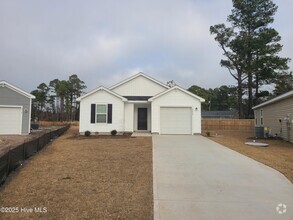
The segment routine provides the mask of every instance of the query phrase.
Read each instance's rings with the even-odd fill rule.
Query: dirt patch
[[[153,219],[152,166],[152,142],[150,137],[124,138],[125,139],[108,138],[75,140],[70,138],[75,133],[77,128],[71,128],[65,135],[59,138],[41,152],[25,163],[23,167],[10,175],[5,183],[0,190],[0,204],[4,207],[14,207],[25,208],[46,207],[47,213],[1,213],[1,218],[8,219],[117,219]]]
[[[0,135],[0,156],[4,154],[5,152],[9,151],[10,148],[13,148],[31,140],[35,139],[46,133],[56,130],[60,128],[60,126],[53,126],[49,127],[43,127],[38,130],[35,130],[30,133],[31,134],[23,135]]]
[[[92,135],[87,137],[83,135],[80,135],[76,136],[72,136],[68,137],[68,139],[75,140],[83,140],[100,139],[122,139],[137,138],[135,137],[128,136],[122,135],[118,135],[114,136],[108,135]]]
[[[265,147],[249,146],[244,143],[252,140],[253,134],[252,132],[244,131],[218,131],[212,131],[210,135],[216,135],[208,138],[227,147],[238,152],[256,160],[273,168],[281,172],[293,183],[293,144],[282,140],[266,140],[264,139],[255,141],[269,144],[269,147]]]

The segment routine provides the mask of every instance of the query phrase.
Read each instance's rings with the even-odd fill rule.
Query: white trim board
[[[0,82],[0,87],[6,87],[22,95],[28,97],[26,98],[35,99],[35,96],[32,95],[22,90],[3,80],[1,81]]]
[[[76,99],[76,101],[80,101],[85,98],[98,91],[103,90],[114,96],[115,96],[119,98],[123,101],[127,101],[127,99],[112,91],[108,89],[103,86],[101,86],[97,88],[82,96]]]
[[[117,87],[126,83],[132,80],[133,79],[138,78],[136,77],[142,76],[166,88],[166,89],[170,88],[168,86],[161,82],[141,72],[139,72],[139,73],[132,76],[127,79],[120,82],[110,87],[109,89],[112,90]]]

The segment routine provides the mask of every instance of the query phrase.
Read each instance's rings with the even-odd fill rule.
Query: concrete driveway
[[[284,219],[293,220],[293,184],[279,172],[256,161],[240,154],[210,140],[202,136],[168,135],[154,135],[153,140],[154,201],[154,210],[155,220],[167,220],[180,219],[187,220],[191,219],[208,220],[220,219],[227,220],[235,220]],[[277,205],[281,203],[286,205],[286,211],[284,206],[280,205],[279,211],[284,214],[279,214],[276,209]]]

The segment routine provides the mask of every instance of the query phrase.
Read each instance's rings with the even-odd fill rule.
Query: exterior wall
[[[153,96],[166,90],[166,88],[142,76],[138,76],[138,77],[131,80],[111,90],[118,94],[122,96]]]
[[[138,129],[138,110],[136,109],[141,108],[147,108],[147,131],[151,131],[151,105],[149,104],[135,104],[134,107],[134,121],[133,119],[134,124],[133,125],[134,131],[137,131]]]
[[[125,103],[125,131],[129,132],[133,132],[134,130],[134,126],[133,128],[134,122],[134,104],[130,103]]]
[[[30,127],[31,107],[31,99],[18,93],[17,92],[6,87],[0,87],[0,105],[7,105],[18,106],[22,106],[22,123],[21,134],[26,134],[30,133]]]
[[[79,130],[80,132],[84,132],[88,130],[92,132],[110,132],[113,130],[117,130],[118,132],[123,131],[124,131],[124,102],[119,98],[111,94],[104,90],[100,90],[95,93],[89,96],[82,99],[80,106],[80,123]],[[112,124],[102,123],[96,123],[94,124],[90,123],[91,115],[91,104],[112,104]]]
[[[192,109],[192,132],[193,134],[197,134],[201,133],[201,102],[193,97],[189,95],[184,93],[177,89],[175,89],[171,91],[154,100],[152,103],[151,109],[152,121],[151,123],[152,129],[151,128],[152,133],[160,133],[160,107],[191,107]]]
[[[281,100],[282,101],[277,102],[255,109],[256,114],[257,126],[262,126],[260,123],[261,119],[260,118],[260,112],[262,109],[263,113],[263,126],[265,127],[269,127],[269,129],[272,135],[273,135],[277,134],[283,138],[283,139],[288,140],[293,143],[293,97],[289,97],[289,98]],[[286,123],[283,119],[288,115],[289,115],[291,121],[290,128],[288,128]],[[281,124],[279,121],[281,118]]]

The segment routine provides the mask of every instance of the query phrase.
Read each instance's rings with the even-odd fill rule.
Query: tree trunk
[[[237,93],[238,99],[237,98],[238,102],[238,108],[239,118],[242,119],[243,117],[243,110],[242,95],[243,93],[242,89],[243,91],[242,84],[242,80],[240,76],[238,79]]]
[[[255,98],[253,104],[256,105],[258,104],[259,92],[259,78],[258,73],[256,73],[255,80]]]
[[[252,73],[248,73],[248,111],[247,109],[248,118],[251,118],[252,117],[252,113],[253,99],[253,91],[252,93],[253,85],[253,78]]]

